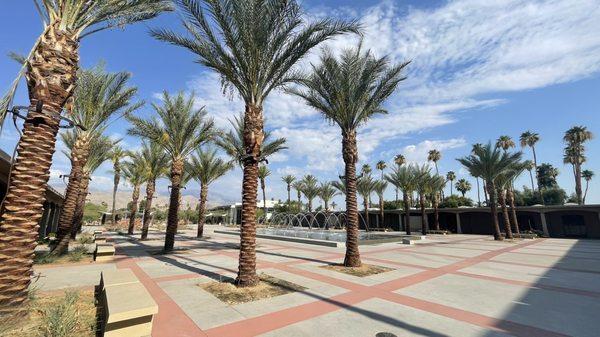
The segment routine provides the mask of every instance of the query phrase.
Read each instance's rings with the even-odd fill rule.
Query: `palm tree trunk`
[[[155,189],[156,184],[154,180],[147,181],[146,190],[146,198],[144,210],[141,240],[147,239],[150,224],[151,220],[151,214],[152,202],[154,197]]]
[[[535,187],[534,182],[533,174],[531,170],[529,170],[529,172],[531,183],[532,191],[535,191]]]
[[[61,22],[57,22],[46,28],[28,64],[26,73],[30,102],[30,108],[23,126],[22,134],[17,147],[17,156],[12,168],[11,177],[1,212],[0,223],[0,316],[6,317],[10,314],[22,312],[27,301],[28,289],[31,281],[33,256],[38,234],[38,223],[43,213],[43,206],[52,159],[55,149],[56,137],[59,127],[58,116],[73,93],[78,63],[78,41],[69,33],[58,28]]]
[[[184,160],[180,158],[173,159],[170,176],[171,188],[166,232],[164,248],[163,250],[166,252],[172,251],[174,247],[175,235],[177,233],[178,221],[178,216],[181,184],[181,180],[184,167]]]
[[[421,229],[422,235],[426,235],[427,233],[428,225],[428,221],[427,216],[425,210],[425,198],[423,194],[419,194],[419,200],[421,212]]]
[[[198,221],[197,238],[202,238],[203,236],[203,232],[205,221],[206,206],[208,190],[208,186],[205,184],[201,184],[200,187],[200,203],[198,207]]]
[[[247,104],[244,116],[244,123],[245,127],[243,133],[245,153],[247,157],[244,159],[242,195],[242,221],[240,231],[240,249],[238,275],[237,274],[236,284],[241,287],[258,285],[259,279],[256,273],[256,206],[258,182],[258,165],[261,154],[260,150],[264,139],[263,118],[262,107]]]
[[[358,152],[356,140],[356,131],[343,131],[342,151],[345,167],[346,195],[345,193],[347,226],[346,250],[344,261],[344,266],[349,267],[357,267],[361,266],[361,262],[358,242],[359,238],[358,208],[356,194],[357,185],[356,184],[356,162],[358,158]]]
[[[75,211],[77,207],[81,190],[83,171],[84,166],[87,160],[89,152],[89,141],[81,137],[77,137],[71,152],[71,158],[72,168],[69,176],[69,180],[65,194],[65,200],[63,205],[63,209],[59,217],[56,245],[52,248],[52,255],[59,255],[65,253],[68,249],[68,245],[71,238],[71,233],[74,220]]]
[[[364,216],[365,226],[365,230],[369,231],[370,229],[370,224],[369,209],[368,211],[369,205],[369,197],[365,197],[363,203],[364,208],[364,212],[365,218]]]
[[[135,185],[133,189],[132,197],[131,212],[129,220],[128,233],[130,235],[134,234],[135,220],[138,209],[139,191],[140,187],[139,185]]]
[[[488,185],[484,179],[483,183],[484,197],[484,202],[489,205],[490,201],[490,198],[488,197],[489,187],[486,185]],[[490,196],[491,198],[491,195]]]
[[[510,219],[506,203],[505,191],[503,190],[499,190],[498,193],[499,201],[501,208],[505,228],[506,236],[507,239],[513,239],[512,231],[511,228]]]
[[[453,180],[450,180],[451,184],[450,185],[451,196],[453,196]]]
[[[515,204],[514,193],[513,187],[508,190],[508,201],[510,206],[512,223],[515,229],[515,233],[520,236],[520,229],[517,216]]]
[[[479,207],[481,207],[480,190],[479,179],[480,178],[476,177],[477,190],[478,206]]]
[[[379,201],[380,215],[380,219],[381,225],[385,226],[384,225],[384,215],[385,217],[384,210],[384,201],[382,195],[380,198],[379,196]],[[378,223],[378,228],[381,228],[380,223]]]
[[[75,210],[73,221],[71,228],[71,239],[75,239],[77,234],[81,230],[83,217],[84,214],[85,204],[89,189],[89,184],[90,178],[88,173],[84,173],[82,178],[81,185],[81,191],[79,195],[77,206]]]
[[[582,180],[581,166],[582,165],[578,163],[574,165],[575,167],[575,187],[577,199],[577,203],[580,205],[583,204]]]
[[[266,222],[267,217],[267,213],[266,196],[266,188],[264,179],[260,179],[262,195],[263,203],[263,213],[264,219]]]
[[[113,168],[114,172],[114,181],[112,197],[112,202],[111,217],[113,226],[116,222],[116,195],[118,187],[120,180],[120,166],[117,162],[117,164],[115,164]]]
[[[289,184],[287,186],[287,192],[288,196],[287,200],[288,206],[289,208],[291,201],[291,188]]]
[[[398,202],[399,192],[398,188],[395,188],[395,201],[397,207]]]
[[[540,190],[539,177],[538,171],[537,168],[538,168],[537,161],[537,157],[536,153],[535,146],[531,146],[533,155],[533,159],[535,172],[536,182],[538,190]]]
[[[408,194],[409,193],[403,192],[403,198],[405,217],[405,230],[407,235],[411,235],[410,218],[410,202]]]
[[[435,230],[438,231],[440,230],[439,217],[439,212],[438,208],[439,204],[439,198],[437,195],[433,197],[434,218],[434,220]]]
[[[589,185],[589,180],[586,179],[586,184],[584,193],[583,198],[583,203],[585,206]]]
[[[495,193],[495,182],[484,182],[484,184],[487,188],[488,193],[490,198],[488,203],[491,211],[490,213],[491,215],[494,233],[494,240],[502,240],[501,234],[499,226],[497,209]]]

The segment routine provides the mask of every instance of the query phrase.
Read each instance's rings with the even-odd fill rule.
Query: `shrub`
[[[76,305],[80,295],[76,292],[68,291],[65,295],[64,299],[56,304],[45,309],[44,310],[45,324],[40,325],[40,332],[41,336],[56,337],[62,337],[73,336],[78,324],[78,311]]]
[[[77,241],[82,244],[90,244],[94,242],[94,238],[92,234],[86,233],[84,233],[80,235]]]
[[[440,204],[440,208],[457,208],[463,206],[472,207],[474,203],[473,202],[470,198],[468,198],[456,195],[452,195],[445,198],[444,199]]]

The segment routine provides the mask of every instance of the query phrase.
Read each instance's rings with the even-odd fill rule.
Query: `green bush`
[[[440,208],[457,208],[463,206],[471,207],[474,205],[473,201],[469,198],[464,197],[456,195],[452,195],[445,198],[444,199],[440,204]]]
[[[535,190],[535,192],[525,186],[523,191],[515,191],[515,204],[518,206],[530,206],[541,203],[540,200],[539,192]],[[548,188],[543,190],[543,194],[544,200],[545,205],[563,205],[567,199],[567,195],[565,191],[557,186],[552,188]]]

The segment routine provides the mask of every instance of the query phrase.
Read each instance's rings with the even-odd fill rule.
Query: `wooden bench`
[[[96,249],[94,253],[94,260],[100,262],[107,261],[111,261],[114,259],[115,251],[114,245],[110,244],[96,244]]]

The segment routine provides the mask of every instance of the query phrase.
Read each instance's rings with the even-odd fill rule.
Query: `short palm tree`
[[[380,180],[376,182],[374,186],[374,191],[376,195],[377,193],[379,205],[379,220],[377,223],[377,227],[380,228],[380,225],[384,225],[385,223],[384,206],[384,195],[386,188],[387,190],[388,185],[387,181],[383,180]]]
[[[363,164],[361,168],[361,173],[364,175],[370,175],[372,173],[372,169],[370,165],[368,164]]]
[[[497,216],[496,183],[497,178],[508,170],[521,160],[522,153],[516,153],[501,152],[498,147],[493,147],[491,142],[484,146],[474,147],[471,155],[457,159],[472,175],[480,177],[485,181],[490,200],[489,204],[491,211],[491,215],[495,240],[502,240]]]
[[[507,201],[510,207],[511,213],[511,222],[515,229],[516,234],[520,235],[520,229],[517,216],[515,201],[515,195],[513,186],[516,180],[529,166],[528,161],[524,161],[513,165],[513,166],[508,175],[510,181],[507,187]]]
[[[234,164],[232,161],[226,161],[218,157],[216,150],[211,148],[205,149],[200,148],[196,151],[196,155],[191,157],[189,161],[189,170],[192,176],[200,185],[200,202],[198,208],[198,221],[197,238],[203,237],[203,233],[205,218],[206,208],[209,186],[215,181],[220,178],[233,168]]]
[[[450,171],[446,174],[446,178],[449,182],[450,180],[450,187],[451,197],[453,194],[453,182],[456,178],[456,175],[454,171]],[[464,198],[464,193],[463,196]]]
[[[406,159],[405,158],[402,154],[399,154],[394,157],[394,162],[397,166],[401,166],[405,164],[406,163]],[[395,189],[395,199],[396,203],[398,203],[399,195],[399,190],[396,186]]]
[[[53,250],[53,254],[61,254],[67,251],[75,211],[81,190],[82,178],[82,171],[87,162],[91,145],[95,138],[99,137],[109,124],[122,116],[133,112],[142,106],[142,102],[136,103],[131,101],[137,92],[136,88],[126,86],[131,76],[127,73],[106,73],[101,65],[92,69],[80,71],[78,75],[78,79],[71,108],[71,118],[78,126],[74,134],[76,138],[70,149],[70,155],[72,166],[65,194],[65,200],[59,217],[56,244]]]
[[[377,169],[381,171],[381,179],[383,179],[384,175],[384,171],[387,166],[385,162],[386,161],[381,160],[377,162],[376,167]]]
[[[377,114],[386,112],[382,105],[395,90],[399,83],[406,78],[401,74],[408,63],[392,65],[387,57],[376,58],[369,51],[363,52],[359,48],[344,50],[338,59],[331,52],[325,51],[321,56],[321,65],[312,65],[312,71],[310,75],[301,77],[298,82],[306,89],[304,91],[298,88],[290,89],[291,93],[302,98],[309,105],[322,113],[326,119],[333,122],[339,126],[342,132],[342,152],[345,165],[346,198],[347,232],[346,252],[344,265],[348,267],[356,267],[361,265],[360,255],[358,247],[358,209],[356,197],[357,180],[356,175],[356,163],[358,159],[358,150],[356,136],[358,128]]]
[[[428,156],[427,160],[433,162],[436,172],[436,174],[439,174],[438,165],[438,161],[441,160],[441,153],[440,151],[436,149],[433,149],[428,152]]]
[[[169,167],[169,158],[163,147],[155,142],[149,141],[142,144],[141,154],[144,160],[145,167],[144,174],[144,178],[146,185],[146,194],[144,206],[144,210],[142,227],[141,240],[147,240],[148,232],[152,217],[152,204],[156,187],[156,180],[167,175]]]
[[[297,63],[317,45],[332,37],[345,33],[358,31],[358,26],[353,22],[348,23],[329,19],[318,19],[308,23],[295,0],[254,0],[238,1],[216,0],[181,0],[177,3],[184,14],[184,27],[188,34],[185,36],[168,30],[156,30],[152,32],[156,38],[187,49],[196,55],[199,63],[220,74],[225,88],[235,89],[245,104],[244,122],[243,183],[241,241],[238,276],[236,282],[238,286],[252,286],[257,284],[255,242],[256,228],[256,207],[258,167],[264,156],[261,151],[264,138],[263,104],[271,91],[293,81],[297,77],[293,70]]]
[[[9,92],[0,103],[0,124],[2,126],[7,109],[11,106],[21,75],[26,76],[30,102],[6,195],[3,205],[3,213],[0,219],[0,240],[11,244],[0,244],[0,256],[11,256],[10,261],[0,263],[0,284],[9,286],[0,286],[0,315],[20,310],[27,299],[28,288],[31,280],[32,262],[37,236],[37,226],[43,212],[43,202],[46,189],[60,120],[54,116],[60,115],[64,107],[70,103],[76,84],[80,41],[93,33],[153,18],[163,11],[171,9],[171,2],[167,0],[92,1],[86,0],[35,0],[35,7],[42,18],[43,30],[34,44]],[[23,193],[27,193],[28,197],[23,199]]]
[[[287,203],[289,207],[291,204],[291,187],[292,183],[297,179],[292,175],[289,175],[289,174],[282,177],[282,182],[283,180],[286,184],[287,192]]]
[[[120,146],[116,144],[111,150],[109,154],[109,158],[113,166],[113,184],[112,197],[111,220],[112,224],[114,225],[116,221],[116,196],[121,177],[122,160],[129,156],[129,152],[125,150]]]
[[[162,105],[152,104],[158,118],[154,116],[148,120],[137,117],[129,116],[129,120],[134,126],[128,130],[129,134],[141,137],[160,145],[169,156],[171,164],[170,175],[170,195],[167,228],[165,239],[164,251],[171,251],[174,246],[175,235],[177,231],[179,206],[182,180],[186,158],[203,143],[213,137],[213,121],[206,118],[206,113],[203,108],[196,108],[194,94],[187,96],[182,93],[172,96],[165,92],[162,99]]]
[[[470,182],[463,178],[464,179],[459,179],[456,184],[456,189],[461,193],[463,198],[464,198],[467,192],[471,190],[472,187]]]
[[[585,204],[587,194],[589,186],[589,183],[592,179],[594,175],[594,172],[590,170],[583,170],[582,172],[582,176],[586,183],[585,191],[583,197],[583,204]]]
[[[400,166],[398,165],[392,169],[392,173],[386,175],[385,179],[403,193],[404,223],[405,230],[407,235],[411,235],[410,220],[410,213],[411,197],[416,188],[416,181],[414,172],[415,168],[411,165],[405,166]]]
[[[417,193],[419,200],[419,204],[421,212],[421,231],[422,235],[426,235],[429,227],[427,214],[425,209],[426,205],[426,197],[435,192],[430,188],[433,186],[431,182],[432,177],[431,170],[429,166],[425,164],[421,166],[416,166],[413,172],[415,181],[415,190]]]
[[[263,202],[263,211],[265,219],[266,220],[267,215],[266,194],[266,186],[265,181],[268,176],[270,176],[271,172],[266,165],[260,165],[258,171],[258,178],[260,182],[260,187],[262,192]]]
[[[431,195],[431,200],[434,211],[434,226],[435,230],[440,231],[439,214],[439,207],[441,196],[441,192],[446,183],[446,181],[443,176],[439,175],[435,175],[430,178],[428,182]]]
[[[496,147],[503,149],[505,152],[509,150],[510,149],[515,147],[515,144],[511,137],[506,135],[502,135],[497,139],[496,143]]]
[[[246,154],[244,144],[244,115],[240,115],[229,121],[232,127],[232,129],[226,133],[220,134],[216,140],[216,144],[220,147],[231,157],[243,167],[243,159]],[[271,140],[271,131],[264,131],[263,136],[263,140],[261,144],[261,153],[263,158],[267,158],[276,153],[287,148],[285,145],[287,139],[283,138],[279,138]]]
[[[302,195],[302,190],[303,186],[301,180],[298,180],[292,183],[292,189],[293,187],[296,191],[297,197],[297,201],[301,212],[303,206],[302,203],[301,197]]]
[[[563,139],[566,144],[565,151],[565,163],[572,164],[574,174],[576,195],[578,204],[583,204],[582,179],[582,173],[581,166],[586,161],[584,144],[593,138],[593,134],[584,126],[575,126],[565,132]]]
[[[323,202],[325,212],[329,212],[329,208],[330,202],[339,192],[332,184],[331,182],[324,182],[326,183],[321,183],[319,189],[318,196]]]
[[[536,182],[538,181],[537,170],[537,159],[535,147],[536,143],[540,140],[539,134],[528,130],[522,133],[519,138],[521,147],[530,147],[532,151],[533,159],[533,168],[536,173]],[[534,188],[532,183],[532,190],[535,191],[535,186]],[[531,169],[528,169],[530,172],[531,174]],[[538,188],[539,190],[539,185]]]
[[[301,190],[303,194],[307,200],[307,206],[308,212],[312,212],[312,203],[315,198],[319,196],[319,187],[317,178],[312,175],[307,175],[302,178],[301,183]]]
[[[141,152],[135,152],[130,155],[131,160],[125,163],[123,169],[123,176],[131,185],[133,189],[132,192],[132,198],[129,209],[130,215],[129,219],[128,232],[130,235],[134,233],[135,220],[138,210],[138,204],[141,185],[145,182],[146,164],[145,159]]]
[[[370,218],[369,211],[371,194],[374,193],[377,181],[373,179],[370,175],[364,175],[358,178],[356,183],[357,187],[356,189],[359,195],[363,198],[364,216],[365,226],[366,230],[370,230]]]

